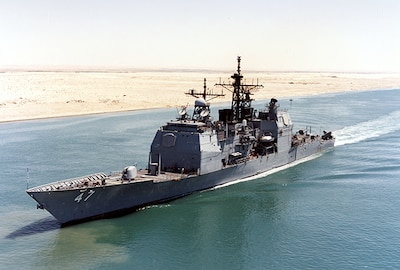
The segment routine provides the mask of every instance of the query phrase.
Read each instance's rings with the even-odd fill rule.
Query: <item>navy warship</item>
[[[287,111],[278,109],[278,100],[274,98],[259,112],[252,107],[252,91],[264,87],[259,84],[245,84],[240,67],[241,58],[237,57],[237,71],[231,76],[230,83],[219,83],[215,85],[228,90],[232,93],[231,107],[219,110],[218,121],[211,117],[209,98],[214,98],[224,94],[215,94],[207,90],[204,79],[204,91],[189,90],[186,94],[196,97],[192,116],[188,114],[186,106],[179,110],[178,117],[158,129],[151,144],[147,168],[139,169],[132,165],[124,168],[119,172],[108,174],[102,172],[76,178],[58,181],[31,188],[25,191],[38,203],[37,208],[44,209],[54,216],[62,226],[78,223],[95,219],[117,216],[132,212],[145,206],[173,200],[200,191],[205,190],[240,179],[256,175],[301,159],[333,147],[335,140],[330,131],[316,136],[303,129],[293,133],[293,124]]]

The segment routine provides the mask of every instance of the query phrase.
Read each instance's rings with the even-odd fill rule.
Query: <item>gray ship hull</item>
[[[167,180],[159,180],[150,177],[139,180],[127,181],[122,184],[114,184],[64,190],[42,190],[52,185],[50,184],[28,190],[27,193],[38,202],[38,207],[45,209],[49,212],[63,225],[69,225],[95,219],[118,216],[131,212],[144,206],[168,201],[191,194],[191,193],[211,188],[237,180],[266,172],[270,170],[304,158],[330,148],[334,146],[334,139],[322,143],[317,141],[298,147],[291,149],[290,153],[274,153],[269,155],[257,157],[231,166],[226,167],[220,170],[202,175],[185,175],[184,177],[174,178]]]

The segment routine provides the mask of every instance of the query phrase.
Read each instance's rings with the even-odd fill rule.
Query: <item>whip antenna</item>
[[[30,182],[29,175],[29,168],[27,168],[26,171],[26,188],[29,189],[29,180]]]

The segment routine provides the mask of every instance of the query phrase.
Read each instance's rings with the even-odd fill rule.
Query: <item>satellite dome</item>
[[[195,106],[206,107],[207,105],[206,101],[202,98],[197,98],[195,101]]]

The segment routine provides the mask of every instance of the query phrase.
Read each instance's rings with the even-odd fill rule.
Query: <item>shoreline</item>
[[[114,111],[94,112],[71,114],[61,115],[47,116],[35,118],[31,118],[12,120],[0,120],[0,124],[7,123],[19,122],[28,121],[43,120],[59,118],[75,117],[97,115],[106,114],[117,113],[121,113],[138,112],[150,110],[165,109],[169,108],[167,107],[156,107],[152,108],[134,109],[128,110]]]
[[[39,117],[29,118],[25,118],[13,120],[0,120],[0,124],[7,123],[20,122],[27,121],[44,120],[57,118],[78,117],[82,116],[86,116],[116,113],[120,113],[139,112],[150,110],[158,110],[171,108],[173,107],[146,107],[148,108],[133,109],[109,111],[95,112],[87,112],[72,114],[59,115],[55,115]],[[319,94],[309,95],[300,95],[294,96],[291,98],[306,97],[308,96],[325,95],[341,93],[359,92],[378,91],[394,90],[398,88],[388,88],[386,89],[373,89],[361,90],[363,89],[357,90],[344,91],[328,92]],[[219,104],[226,103],[226,101],[222,102],[214,102],[211,104]],[[269,98],[264,98],[260,100],[267,100],[268,102]],[[285,96],[279,98],[290,98]]]
[[[228,82],[232,72],[195,71],[173,72],[160,71],[152,72],[145,71],[141,72],[134,71],[116,72],[79,72],[13,71],[0,74],[0,123],[90,115],[166,108],[181,107],[188,104],[191,108],[195,98],[184,94],[188,90],[193,88],[197,91],[202,91],[204,84],[203,78],[207,77],[207,88],[215,93],[219,93],[223,90],[225,97],[212,100],[211,104],[229,102],[232,94],[225,89],[216,87],[213,83],[222,82]],[[272,72],[244,72],[244,80],[252,84],[257,81],[265,87],[253,93],[253,100],[267,100],[272,97],[281,98],[291,98],[343,92],[400,89],[400,74],[364,73]]]

